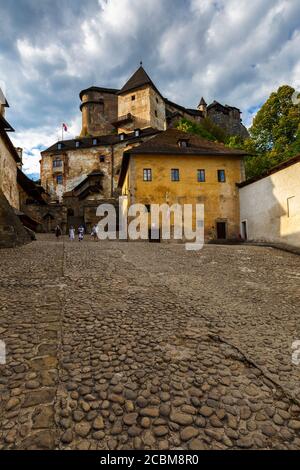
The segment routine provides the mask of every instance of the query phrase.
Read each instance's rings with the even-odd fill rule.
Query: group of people
[[[78,238],[79,242],[83,241],[85,233],[85,229],[83,225],[80,225],[77,230],[78,234]],[[95,241],[99,240],[98,239],[98,228],[96,224],[95,224],[92,229],[91,234],[92,239]],[[69,231],[69,237],[70,241],[74,241],[76,232],[75,228],[72,226],[70,226]],[[62,230],[61,228],[58,224],[55,229],[55,234],[57,239],[58,238],[62,235]]]

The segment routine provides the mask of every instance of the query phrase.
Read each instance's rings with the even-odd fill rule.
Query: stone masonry
[[[0,339],[6,343],[7,365],[0,365],[0,449],[162,449],[300,449],[300,367],[291,362],[291,344],[300,337],[299,317],[300,297],[299,256],[268,248],[245,246],[205,246],[201,252],[186,252],[182,245],[170,244],[76,241],[72,243],[64,239],[57,242],[52,236],[44,235],[37,242],[12,250],[3,250],[0,268]]]

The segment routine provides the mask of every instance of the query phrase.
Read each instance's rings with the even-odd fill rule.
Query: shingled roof
[[[83,95],[89,92],[97,92],[111,94],[117,94],[119,91],[119,89],[118,89],[103,87],[92,86],[88,88],[81,91],[79,95],[80,99],[82,100]]]
[[[139,154],[151,153],[166,154],[183,154],[206,155],[235,155],[239,156],[244,155],[248,155],[246,151],[227,147],[223,144],[206,140],[194,134],[170,128],[151,139],[145,142],[131,150],[130,153]],[[181,140],[186,140],[189,144],[185,147],[180,147],[177,142]]]
[[[125,84],[119,92],[120,95],[128,92],[133,91],[146,85],[150,86],[163,98],[161,94],[154,84],[149,76],[141,65],[137,70]]]
[[[7,132],[11,131],[15,131],[14,130],[10,125],[4,118],[1,114],[0,117],[0,137],[2,138],[10,152],[13,157],[17,163],[21,163],[21,160],[19,155],[16,149],[10,139],[7,133]]]
[[[215,156],[242,157],[249,154],[245,151],[226,147],[224,144],[206,140],[194,134],[184,132],[176,129],[170,128],[138,146],[131,149],[124,153],[122,163],[119,181],[119,186],[122,185],[128,168],[129,160],[131,155],[151,154],[158,155],[174,155]],[[179,143],[180,140],[187,142],[187,146],[180,146]]]
[[[112,134],[102,135],[90,137],[79,137],[74,139],[59,141],[55,143],[48,148],[42,151],[41,154],[49,152],[53,154],[60,154],[65,151],[72,150],[80,151],[85,148],[95,148],[105,146],[115,145],[120,143],[124,143],[128,141],[136,141],[138,142],[141,138],[157,134],[159,131],[151,127],[140,130],[140,135],[137,137],[134,132],[126,133],[124,134],[124,138],[121,142],[119,134]],[[79,147],[76,147],[76,142],[80,143]],[[58,144],[61,144],[61,149],[58,149]]]

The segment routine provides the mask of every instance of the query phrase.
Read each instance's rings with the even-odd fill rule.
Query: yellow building
[[[202,203],[204,207],[204,222],[205,240],[220,239],[236,239],[240,237],[239,198],[237,183],[244,181],[244,151],[227,148],[223,144],[207,141],[195,135],[172,129],[168,129],[146,142],[124,154],[119,181],[122,195],[127,197],[128,206],[138,203],[147,204],[193,204]]]

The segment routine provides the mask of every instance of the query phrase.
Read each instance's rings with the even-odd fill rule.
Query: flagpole
[[[63,127],[63,123],[62,126],[62,142],[63,140],[63,132],[64,128]]]

